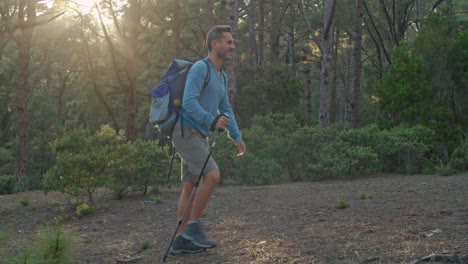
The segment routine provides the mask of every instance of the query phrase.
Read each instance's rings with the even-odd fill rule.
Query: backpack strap
[[[203,93],[209,82],[210,81],[211,73],[210,67],[208,62],[208,58],[206,58],[202,60],[205,64],[207,68],[207,73],[204,80],[204,84],[200,93],[200,95]],[[184,137],[183,126],[183,119],[181,114],[179,112],[178,115],[180,115],[181,129],[181,136]],[[176,117],[179,118],[179,117],[180,116]]]

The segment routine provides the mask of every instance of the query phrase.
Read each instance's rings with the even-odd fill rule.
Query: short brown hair
[[[216,25],[209,30],[207,34],[206,41],[208,52],[211,52],[212,47],[211,46],[211,42],[214,40],[219,40],[223,38],[223,33],[231,33],[231,27],[228,25]]]

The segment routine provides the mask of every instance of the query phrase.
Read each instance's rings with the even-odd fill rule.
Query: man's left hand
[[[242,141],[238,141],[237,140],[236,145],[238,149],[238,152],[237,157],[240,157],[244,155],[246,151],[246,144],[241,140]]]

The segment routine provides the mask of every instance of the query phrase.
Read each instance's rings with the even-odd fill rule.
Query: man
[[[234,140],[238,149],[238,156],[242,156],[247,149],[235,120],[233,112],[230,106],[227,94],[227,77],[221,67],[228,60],[232,58],[235,47],[230,26],[215,26],[208,32],[206,40],[208,55],[205,59],[197,62],[192,66],[187,78],[182,105],[182,114],[173,131],[172,138],[174,147],[182,159],[182,175],[183,187],[178,206],[178,218],[180,218],[192,192],[209,152],[208,136],[217,130],[227,130],[230,138]],[[189,206],[171,248],[171,253],[196,253],[215,246],[216,242],[207,235],[203,225],[200,221],[201,215],[207,204],[212,192],[220,180],[220,172],[214,159],[210,157],[204,171],[203,177],[195,193],[193,201]],[[211,78],[205,88],[204,86],[205,78],[209,69]]]

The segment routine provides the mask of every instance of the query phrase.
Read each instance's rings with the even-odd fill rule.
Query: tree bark
[[[361,86],[361,79],[362,63],[361,59],[362,55],[362,25],[364,12],[363,7],[363,0],[356,0],[356,6],[358,17],[354,32],[354,46],[353,50],[354,58],[354,67],[353,94],[351,106],[352,116],[352,128],[359,128],[360,124],[360,108]]]
[[[180,42],[181,44],[180,33],[180,4],[179,0],[174,0],[174,21],[173,19],[174,27],[174,38],[175,54],[175,58],[181,58],[181,47]]]
[[[32,38],[34,31],[34,25],[36,21],[36,0],[20,0],[18,12],[19,37],[14,39],[19,47],[18,64],[18,78],[16,90],[17,118],[17,129],[18,133],[17,140],[17,154],[15,168],[15,184],[23,191],[27,191],[27,173],[28,139],[28,124],[29,124],[27,108],[30,95],[30,91],[28,83],[29,79],[30,49],[31,51]]]
[[[277,61],[279,57],[279,49],[280,29],[281,27],[279,23],[280,21],[280,2],[278,1],[271,1],[271,21],[272,19],[270,30],[270,62],[273,63],[277,62]]]
[[[228,62],[227,68],[228,78],[229,76],[228,85],[228,94],[231,107],[234,111],[237,97],[237,65],[239,56],[237,51],[234,51],[233,55],[232,60]],[[232,34],[235,44],[237,41],[238,34],[238,30],[239,12],[238,14],[239,6],[239,0],[230,0],[230,25],[232,30]]]
[[[248,13],[249,13],[248,17],[249,33],[249,54],[250,52],[249,60],[250,58],[249,63],[251,68],[258,64],[259,59],[257,45],[255,27],[256,22],[255,20],[256,4],[257,0],[251,0]]]
[[[332,80],[332,67],[334,59],[334,48],[333,19],[335,11],[336,0],[325,0],[325,19],[322,43],[321,44],[321,52],[322,50],[321,59],[322,60],[321,67],[321,81],[320,94],[319,117],[319,124],[322,126],[328,126],[330,123],[330,116],[331,98],[330,93],[331,89],[330,85]]]
[[[259,0],[259,17],[258,21],[259,25],[258,38],[258,65],[262,65],[264,61],[264,46],[265,40],[264,42],[265,36],[264,37],[265,29],[265,0]]]
[[[206,25],[206,29],[207,31],[213,27],[214,25],[213,11],[214,9],[214,1],[212,0],[207,0],[206,9],[206,22],[205,20]]]
[[[129,0],[129,6],[128,10],[129,14],[129,30],[127,39],[127,49],[125,53],[126,61],[126,70],[128,79],[127,94],[127,126],[126,135],[127,139],[133,141],[137,139],[136,118],[136,91],[138,72],[139,65],[138,44],[139,34],[140,8],[138,0]]]

